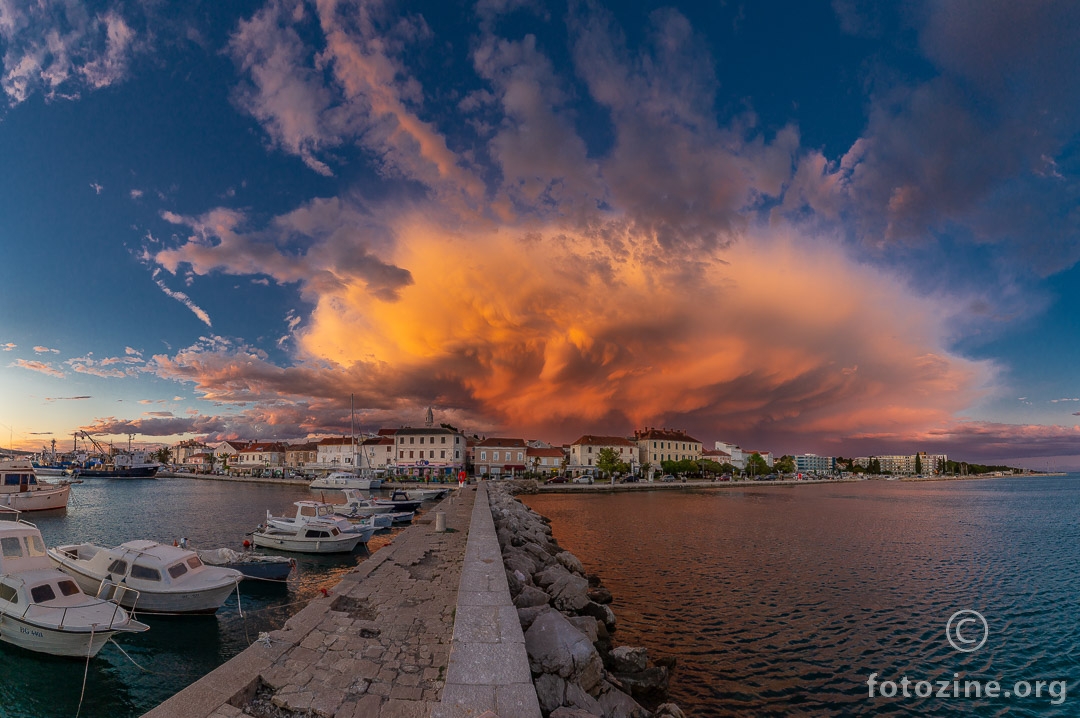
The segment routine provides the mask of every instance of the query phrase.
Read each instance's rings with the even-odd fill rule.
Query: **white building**
[[[606,449],[612,450],[621,462],[631,465],[631,471],[635,470],[638,459],[636,443],[624,437],[584,435],[570,445],[570,449],[568,469],[575,474],[585,472],[590,473],[595,470],[600,452]]]
[[[454,474],[465,468],[466,454],[466,437],[459,432],[447,428],[429,426],[422,428],[404,428],[396,430],[393,438],[396,451],[393,464],[399,472],[415,475],[445,475]]]

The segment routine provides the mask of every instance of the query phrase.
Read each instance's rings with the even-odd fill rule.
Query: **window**
[[[410,450],[409,453],[409,459],[414,458],[414,451]]]
[[[424,444],[424,437],[420,437],[419,443],[422,444]]]
[[[140,565],[136,563],[132,565],[130,575],[131,578],[152,581],[160,581],[161,577],[160,572],[156,569],[149,567]]]
[[[46,555],[46,551],[40,536],[36,535],[30,535],[27,542],[30,556],[42,556]]]
[[[456,450],[455,451],[455,459],[460,458],[460,455],[459,457],[460,452]]]
[[[302,516],[312,517],[316,516],[316,512],[315,507],[309,506],[302,506],[300,512]]]
[[[444,450],[440,450],[440,458],[446,458],[446,451]]]
[[[31,589],[31,594],[32,602],[37,603],[44,603],[48,601],[54,600],[56,596],[51,585],[47,584],[42,584]]]
[[[429,450],[429,458],[434,458],[434,450]]]
[[[524,461],[524,453],[519,451],[517,454],[517,459],[519,463]]]
[[[403,450],[399,452],[399,458],[403,459],[404,457],[404,452]]]
[[[182,562],[169,567],[167,568],[169,575],[173,578],[178,578],[188,572],[187,566]]]
[[[192,556],[187,559],[187,564],[191,569],[195,569],[200,568],[203,564],[198,556]]]
[[[400,438],[400,443],[403,444],[405,443],[405,437],[403,436],[401,437]]]
[[[330,534],[325,531],[308,530],[305,534],[307,538],[328,538]]]
[[[114,560],[109,566],[107,570],[110,573],[118,574],[122,576],[127,572],[127,562],[120,560]]]
[[[414,442],[415,437],[410,437],[409,443],[411,444],[415,443]]]
[[[446,442],[446,437],[444,436],[442,437],[441,438],[441,444],[445,444]]]
[[[0,548],[2,548],[2,553],[5,558],[20,558],[23,556],[22,543],[19,537],[5,537],[0,540]]]
[[[493,461],[499,461],[500,453],[501,452],[494,452],[493,455]]]
[[[58,585],[62,595],[67,596],[76,595],[80,593],[80,589],[74,581],[70,580],[61,580]]]
[[[461,438],[456,436],[455,439],[455,444],[458,444]]]
[[[0,599],[2,599],[13,603],[18,601],[18,595],[16,589],[6,584],[0,584]]]

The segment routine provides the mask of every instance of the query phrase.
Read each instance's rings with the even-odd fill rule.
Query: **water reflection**
[[[549,495],[526,497],[527,503],[551,519],[556,538],[601,577],[614,594],[618,642],[649,646],[651,654],[679,656],[672,698],[696,715],[881,713],[905,716],[933,712],[1042,714],[1049,707],[1046,700],[999,702],[973,700],[939,707],[924,699],[868,701],[865,682],[871,672],[915,679],[961,674],[1011,680],[1080,678],[1072,657],[1080,632],[1062,606],[1073,606],[1080,582],[1072,568],[1078,550],[1080,479],[1062,478],[909,484],[889,482],[687,493],[665,492],[579,496]],[[945,642],[944,627],[951,613],[964,607],[981,611],[990,622],[991,638],[977,654],[958,654]]]

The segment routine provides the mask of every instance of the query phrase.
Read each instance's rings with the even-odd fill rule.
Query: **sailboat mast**
[[[350,433],[351,439],[352,461],[354,471],[358,469],[356,458],[357,455],[355,441],[355,417],[354,394],[350,394]]]

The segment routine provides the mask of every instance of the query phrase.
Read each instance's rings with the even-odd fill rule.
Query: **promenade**
[[[242,715],[321,716],[328,718],[404,718],[428,716],[440,701],[449,660],[465,550],[477,492],[469,489],[455,492],[342,579],[327,595],[311,602],[279,629],[149,712],[145,718],[235,718]],[[445,512],[447,533],[435,533],[434,513]]]

